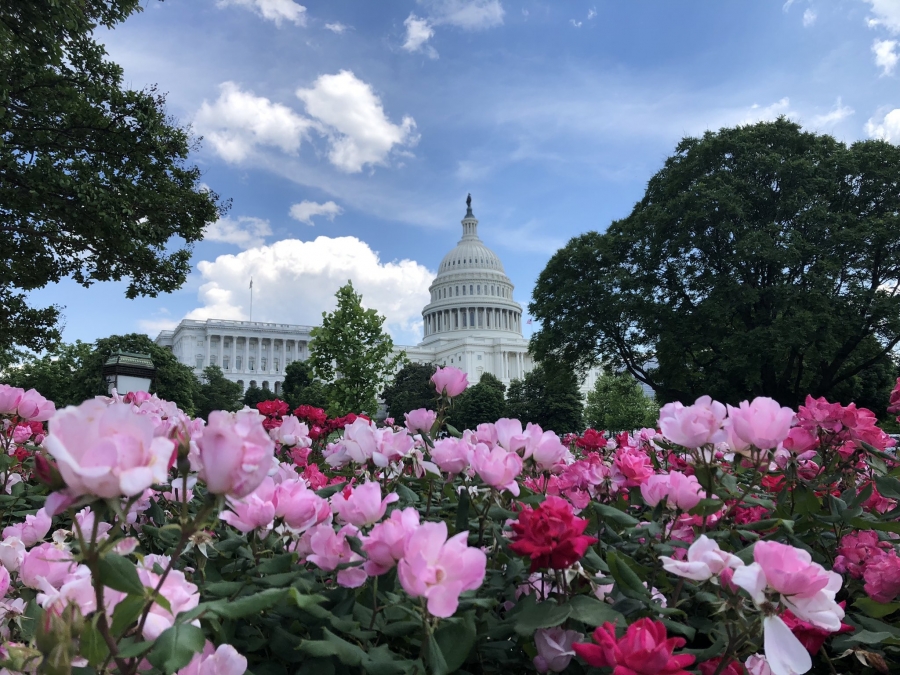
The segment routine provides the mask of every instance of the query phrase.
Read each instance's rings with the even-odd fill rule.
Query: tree
[[[257,386],[250,386],[246,391],[241,402],[245,406],[255,408],[258,403],[269,400],[275,400],[279,398],[273,391],[261,388]]]
[[[506,405],[505,395],[506,387],[499,379],[489,373],[483,373],[478,383],[468,388],[454,400],[450,415],[450,423],[459,430],[466,429],[475,429],[479,424],[495,422],[504,416]]]
[[[99,339],[95,342],[93,351],[81,360],[81,365],[73,374],[72,390],[75,402],[79,403],[100,394],[108,394],[107,385],[102,375],[102,367],[111,354],[118,351],[149,354],[157,371],[149,392],[155,393],[161,398],[174,402],[187,414],[192,415],[196,413],[200,387],[200,383],[191,368],[179,362],[170,350],[155,344],[146,334],[125,334]]]
[[[383,391],[381,395],[386,407],[388,416],[393,417],[399,424],[404,421],[403,413],[422,408],[434,409],[436,401],[435,385],[430,381],[436,370],[435,364],[431,363],[423,364],[410,362],[403,365]]]
[[[531,422],[539,425],[545,430],[552,430],[560,434],[580,431],[584,429],[582,395],[580,391],[578,378],[574,370],[563,362],[544,362],[539,364],[521,380],[515,380],[510,383],[507,399],[506,416],[518,418],[524,423]]]
[[[107,52],[93,37],[95,27],[111,28],[142,8],[139,0],[7,0],[0,5],[0,224],[0,356],[7,360],[15,344],[40,352],[54,345],[61,338],[57,326],[61,307],[31,307],[27,293],[67,277],[86,287],[97,281],[127,279],[126,297],[153,296],[182,287],[190,270],[191,243],[202,239],[204,227],[224,212],[218,196],[200,184],[200,169],[185,162],[195,144],[186,128],[179,127],[166,113],[164,97],[153,88],[135,92],[124,86],[122,68],[104,58]]]
[[[629,431],[644,427],[655,426],[658,418],[659,408],[655,401],[645,396],[644,391],[629,373],[604,373],[596,382],[593,390],[588,393],[585,409],[585,422],[590,427],[614,432]]]
[[[325,408],[328,404],[328,397],[325,385],[315,378],[311,365],[305,361],[294,361],[286,367],[284,381],[282,385],[282,396],[292,409],[296,408],[301,405],[310,405],[320,408]]]
[[[242,402],[242,388],[240,384],[228,380],[218,366],[212,365],[204,369],[198,393],[196,406],[197,416],[207,419],[210,412],[216,410],[235,411],[241,408]]]
[[[6,368],[0,378],[0,382],[25,389],[35,389],[51,401],[59,408],[69,405],[79,404],[85,399],[79,398],[81,391],[75,388],[75,374],[82,370],[83,363],[93,352],[93,344],[77,341],[73,344],[60,343],[53,351],[40,356],[32,354],[25,356],[21,361]]]
[[[361,303],[362,297],[354,291],[350,281],[336,292],[337,308],[333,313],[323,313],[322,325],[312,329],[309,361],[317,377],[329,383],[330,413],[340,415],[351,412],[375,414],[377,407],[377,393],[381,391],[386,380],[405,359],[405,353],[393,355],[393,341],[382,329],[385,319],[373,309],[364,309]]]
[[[556,253],[540,275],[529,310],[543,325],[531,340],[537,358],[555,357],[581,369],[608,359],[654,389],[658,401],[692,401],[703,393],[731,403],[761,395],[795,407],[807,394],[855,398],[858,392],[845,390],[861,374],[881,366],[900,339],[900,149],[882,141],[862,141],[848,147],[826,135],[802,132],[799,126],[786,119],[706,133],[702,138],[685,138],[649,183],[646,194],[627,218],[612,223],[605,233],[590,232],[574,239]]]

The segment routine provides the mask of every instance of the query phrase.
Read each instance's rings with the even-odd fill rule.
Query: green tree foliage
[[[588,394],[585,409],[585,421],[588,427],[615,432],[628,431],[649,426],[655,426],[658,418],[659,407],[654,400],[646,397],[641,387],[629,373],[604,373],[597,381],[593,389]]]
[[[236,411],[242,407],[242,387],[238,383],[228,380],[218,366],[212,365],[204,369],[196,402],[197,416],[207,419],[210,412],[215,410]]]
[[[337,291],[337,309],[332,313],[323,313],[322,325],[311,330],[310,360],[315,375],[330,385],[328,389],[330,398],[329,413],[342,415],[351,412],[375,414],[377,408],[377,396],[388,378],[406,358],[404,353],[393,355],[393,341],[382,328],[385,319],[374,310],[362,308],[362,296],[354,291],[350,281]]]
[[[900,339],[900,148],[881,141],[858,142],[848,147],[829,136],[802,132],[797,124],[781,119],[684,139],[649,184],[645,195],[627,218],[612,223],[603,235],[592,231],[574,239],[557,252],[540,275],[529,310],[543,325],[531,340],[537,358],[554,357],[582,369],[608,358],[654,389],[659,401],[692,401],[702,393],[732,403],[761,394],[787,405],[796,406],[806,395],[857,398],[859,392],[847,390],[857,376],[885,365],[885,359]]]
[[[32,307],[27,293],[67,277],[85,286],[100,281],[127,279],[126,297],[152,296],[181,287],[190,269],[190,244],[201,239],[204,227],[223,213],[217,195],[201,187],[199,169],[185,162],[195,144],[186,128],[178,127],[166,113],[164,97],[153,88],[137,92],[125,86],[121,67],[105,59],[107,53],[93,35],[95,27],[112,28],[142,8],[139,0],[4,0],[0,5],[0,326],[0,355],[8,356],[15,344],[40,352],[57,343],[60,307]]]
[[[475,429],[479,423],[492,423],[503,417],[506,410],[506,402],[505,398],[506,386],[497,378],[489,373],[484,373],[478,383],[469,387],[454,400],[450,415],[450,423],[459,430],[466,429]]]
[[[520,419],[523,423],[532,422],[538,424],[545,430],[551,430],[561,434],[572,432],[579,432],[584,429],[582,395],[579,389],[579,381],[576,372],[566,364],[559,362],[544,362],[539,364],[521,380],[513,380],[510,384],[507,396],[506,416]]]
[[[293,409],[301,405],[310,405],[321,408],[326,408],[328,404],[327,390],[324,384],[315,378],[311,365],[305,361],[294,361],[286,367],[284,381],[282,385],[282,397],[289,405]]]
[[[435,385],[430,381],[436,370],[436,366],[432,363],[423,364],[410,362],[403,365],[383,391],[381,395],[386,407],[388,416],[393,417],[398,424],[402,424],[404,417],[404,413],[421,408],[435,409],[436,399]]]
[[[263,401],[279,399],[280,397],[271,390],[266,389],[256,386],[250,386],[243,395],[242,404],[251,408],[255,408],[257,404]]]
[[[169,349],[156,345],[146,334],[125,334],[99,339],[95,342],[93,351],[81,360],[81,367],[73,373],[73,382],[72,389],[75,402],[80,402],[100,394],[108,394],[107,385],[102,376],[102,366],[112,353],[120,351],[149,354],[156,369],[155,377],[150,390],[161,398],[174,402],[184,411],[192,416],[196,413],[200,384],[191,368],[179,362]]]
[[[58,408],[81,403],[84,399],[78,398],[81,392],[75,388],[75,375],[82,370],[83,363],[92,353],[94,345],[78,341],[73,344],[60,343],[53,351],[42,356],[26,355],[21,361],[6,368],[0,378],[1,382],[25,389],[35,389],[48,399],[54,401]]]

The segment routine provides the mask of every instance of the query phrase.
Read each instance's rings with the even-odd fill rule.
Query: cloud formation
[[[221,84],[219,98],[213,103],[203,102],[194,119],[196,129],[209,140],[214,150],[227,162],[238,163],[248,159],[258,147],[273,147],[291,155],[297,155],[303,140],[313,131],[325,138],[329,145],[328,159],[339,169],[349,173],[359,172],[367,165],[385,165],[396,146],[415,146],[419,137],[415,132],[416,124],[412,117],[404,116],[399,125],[392,123],[387,117],[380,99],[368,84],[359,79],[350,71],[344,70],[335,75],[321,75],[310,88],[297,90],[296,95],[306,104],[307,117],[285,105],[240,89],[233,81]]]
[[[892,143],[900,144],[900,108],[892,110],[885,115],[881,121],[877,121],[875,117],[869,119],[865,127],[866,132],[870,137],[885,140]]]
[[[796,116],[795,112],[791,110],[789,97],[785,97],[767,106],[761,106],[758,104],[753,104],[749,110],[746,117],[739,122],[741,125],[752,124],[762,121],[772,121],[781,116],[792,117]]]
[[[896,40],[883,40],[875,39],[872,45],[872,51],[875,57],[875,64],[882,69],[882,76],[891,75],[900,59],[900,55],[896,50],[898,43]]]
[[[482,30],[503,24],[504,11],[500,0],[418,0],[419,4],[425,8],[433,24],[444,24],[451,25],[468,30]]]
[[[312,217],[321,215],[327,217],[329,221],[333,222],[335,217],[343,213],[343,209],[333,201],[328,201],[321,204],[311,201],[305,200],[299,203],[293,204],[290,209],[289,215],[293,218],[310,226],[314,225]]]
[[[808,27],[812,26],[815,22],[817,18],[817,12],[811,8],[807,8],[804,12],[802,21],[804,27]]]
[[[280,27],[283,21],[288,21],[300,26],[306,26],[306,8],[292,0],[218,0],[219,7],[230,6],[238,6],[253,10],[265,19],[270,20]]]
[[[401,48],[411,53],[420,51],[424,51],[430,58],[438,58],[437,51],[430,45],[426,44],[434,35],[434,30],[430,23],[425,19],[417,17],[414,13],[411,13],[404,22],[406,29],[406,39]]]
[[[368,84],[359,79],[350,70],[342,70],[337,75],[321,75],[309,89],[298,89],[296,95],[305,103],[308,114],[320,122],[330,141],[329,160],[338,168],[349,173],[360,172],[365,165],[385,164],[390,153],[395,146],[413,146],[418,140],[413,117],[405,116],[399,125],[391,123],[385,114],[381,101]]]
[[[260,218],[245,216],[240,216],[236,219],[224,217],[208,225],[204,233],[204,240],[232,244],[242,249],[247,249],[262,246],[265,242],[265,237],[270,236],[272,231],[268,221]]]
[[[871,6],[872,16],[868,20],[869,27],[882,27],[895,34],[900,34],[900,4],[895,0],[864,0]]]
[[[338,34],[344,33],[348,28],[347,26],[339,22],[335,22],[331,23],[326,23],[324,28]]]
[[[281,240],[268,246],[249,249],[238,254],[220,256],[213,261],[202,261],[196,266],[203,279],[198,295],[201,306],[189,312],[186,318],[195,319],[212,318],[246,320],[249,315],[249,280],[252,275],[254,285],[253,320],[312,325],[320,325],[322,312],[335,309],[335,292],[350,279],[363,298],[364,306],[375,309],[386,317],[386,325],[397,343],[414,344],[421,337],[421,310],[429,301],[428,287],[435,274],[413,260],[382,262],[377,252],[355,237],[328,238],[323,236],[307,242],[294,239]]]
[[[818,129],[826,129],[853,115],[855,111],[848,106],[843,106],[841,97],[838,97],[835,106],[827,113],[813,116],[810,120],[811,126]]]

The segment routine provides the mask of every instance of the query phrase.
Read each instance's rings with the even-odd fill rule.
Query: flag
[[[527,322],[527,324],[532,324],[532,319],[529,319]]]
[[[253,283],[252,278],[251,276],[249,287],[252,291],[253,285]]]

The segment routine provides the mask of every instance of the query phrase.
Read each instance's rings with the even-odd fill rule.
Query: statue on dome
[[[471,210],[471,206],[472,200],[470,192],[467,197],[466,202],[468,210]]]

